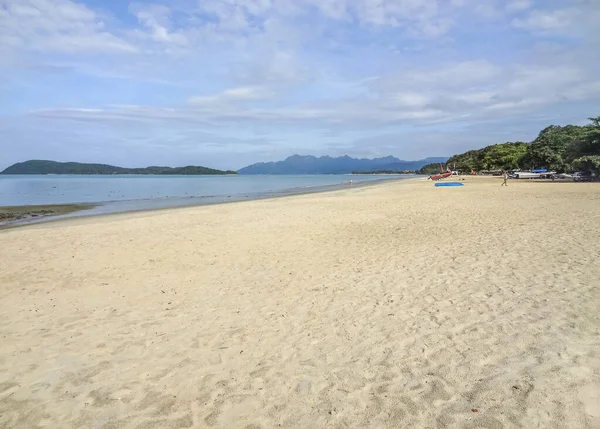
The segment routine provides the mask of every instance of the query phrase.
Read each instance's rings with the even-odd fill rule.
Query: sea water
[[[263,198],[330,189],[345,186],[354,186],[378,181],[414,177],[409,175],[255,175],[203,176],[127,175],[0,175],[0,206],[45,205],[56,204],[91,203],[98,206],[84,214],[96,214],[195,205]]]

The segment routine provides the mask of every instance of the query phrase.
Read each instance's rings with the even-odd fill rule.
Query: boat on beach
[[[428,179],[433,180],[440,180],[446,178],[447,178],[453,175],[453,171],[451,171],[448,167],[445,172],[441,164],[440,165],[440,173],[434,175],[430,175]]]
[[[554,171],[550,171],[550,172],[545,169],[539,169],[531,171],[516,171],[512,173],[511,177],[515,179],[544,179],[553,177],[557,173]]]
[[[442,173],[430,176],[429,179],[434,180],[438,180],[450,177],[453,174],[450,172],[446,172],[448,173]]]

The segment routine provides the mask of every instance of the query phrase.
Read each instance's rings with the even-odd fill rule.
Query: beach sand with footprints
[[[467,177],[460,188],[435,188],[431,182],[416,180],[260,201],[75,219],[0,231],[0,428],[41,428],[145,429],[154,428],[554,428],[600,428],[600,184],[511,182],[504,189],[499,179]]]

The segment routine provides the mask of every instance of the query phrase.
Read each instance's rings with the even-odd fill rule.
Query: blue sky
[[[28,159],[113,163],[125,166],[194,164],[236,169],[253,162],[282,159],[294,153],[370,157],[392,155],[405,159],[442,156],[505,141],[533,139],[539,130],[550,124],[585,123],[587,117],[600,115],[600,0],[185,0],[128,2],[124,0],[0,0],[0,168]]]

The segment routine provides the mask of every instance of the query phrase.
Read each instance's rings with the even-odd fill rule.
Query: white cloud
[[[310,0],[306,2],[306,3],[311,5],[318,9],[325,16],[332,19],[348,21],[352,18],[350,9],[347,2],[338,0]]]
[[[424,138],[440,128],[485,123],[509,117],[517,124],[536,114],[554,118],[569,107],[587,108],[600,100],[600,61],[591,54],[600,40],[598,0],[530,0],[192,0],[141,2],[110,12],[111,4],[105,3],[105,13],[73,0],[0,0],[0,49],[3,60],[0,69],[0,90],[24,91],[22,104],[9,102],[7,111],[29,109],[26,121],[82,130],[82,142],[92,134],[112,132],[111,138],[127,141],[133,129],[155,148],[163,137],[168,144],[193,140],[199,130],[222,138],[211,138],[212,143],[226,148],[229,129],[238,133],[242,142],[261,129],[270,153],[283,153],[290,141],[307,141],[306,145],[338,144],[343,149],[353,140],[383,145],[368,151],[390,150],[379,137],[369,141],[369,136],[387,134],[392,142],[393,129],[416,128]],[[1,141],[14,140],[0,132]]]
[[[361,81],[362,95],[332,99],[321,98],[289,104],[284,94],[267,87],[236,87],[214,94],[189,97],[188,103],[166,109],[147,106],[119,106],[100,110],[74,109],[54,109],[32,112],[32,115],[83,121],[122,120],[151,120],[178,121],[216,126],[239,124],[266,124],[293,126],[308,124],[313,128],[332,127],[360,127],[373,129],[385,125],[427,124],[483,118],[492,112],[524,113],[531,109],[560,104],[566,100],[592,100],[600,97],[600,78],[592,76],[579,66],[569,65],[564,66],[519,64],[503,68],[484,61],[472,61],[447,65],[443,68],[406,70],[396,75]]]
[[[436,90],[443,88],[459,92],[483,85],[493,84],[502,73],[502,68],[486,60],[471,60],[447,64],[440,64],[426,69],[421,67],[401,71],[376,80],[370,83],[370,87],[376,92],[381,94],[393,92],[399,92],[419,88],[423,91]]]
[[[403,37],[423,37],[436,38],[447,34],[454,24],[456,10],[466,6],[438,0],[200,0],[194,8],[184,8],[177,3],[163,4],[132,3],[128,11],[137,18],[139,26],[126,28],[115,17],[102,14],[72,0],[3,0],[4,7],[0,11],[0,48],[53,52],[81,53],[100,52],[133,52],[181,54],[182,48],[197,52],[202,48],[220,43],[233,44],[240,48],[258,44],[263,46],[270,45],[272,50],[282,52],[291,50],[308,39],[315,41],[322,37],[330,38],[332,24],[338,23],[357,24],[367,31],[386,28],[398,29]],[[491,3],[480,3],[476,7],[486,9]],[[173,20],[174,11],[181,15],[183,19]]]
[[[487,19],[491,19],[501,17],[502,13],[495,4],[491,3],[482,2],[475,5],[473,9],[474,14],[480,17]]]
[[[536,32],[544,34],[565,32],[573,26],[578,15],[579,15],[579,11],[575,9],[559,9],[555,10],[532,10],[526,18],[517,18],[512,21],[513,27],[524,29],[532,32]]]
[[[511,12],[523,11],[529,9],[532,5],[532,4],[531,0],[511,0],[513,1],[509,1],[506,5],[506,10],[510,11]]]
[[[355,22],[364,27],[371,28],[381,28],[385,27],[402,28],[407,35],[435,37],[446,33],[452,26],[451,10],[443,0],[276,0],[204,0],[198,3],[198,12],[212,18],[210,29],[217,32],[249,34],[261,33],[264,25],[270,21],[276,20],[288,22],[301,18],[313,20],[317,25],[319,19],[350,23]]]
[[[66,0],[3,0],[0,9],[0,49],[15,48],[37,51],[66,52],[136,52],[136,47],[106,30],[104,22],[98,14],[81,4]]]
[[[214,27],[219,30],[229,32],[246,31],[252,26],[249,19],[250,11],[240,3],[233,1],[228,1],[208,0],[199,3],[203,12],[216,19],[218,24]],[[254,12],[258,13],[259,11],[255,9],[250,9]]]
[[[293,52],[287,51],[264,49],[259,51],[248,59],[237,62],[232,68],[233,76],[240,81],[252,85],[276,84],[283,83],[297,84],[307,81],[312,76],[319,74],[319,70],[315,68],[311,69],[307,63],[303,63]]]
[[[428,105],[427,104],[431,101],[430,97],[420,93],[403,92],[394,94],[389,97],[390,107],[417,108],[421,108]]]
[[[161,42],[174,43],[180,45],[187,45],[188,41],[184,34],[172,32],[168,29],[172,26],[170,19],[171,10],[168,7],[160,5],[143,5],[135,3],[130,6],[130,11],[134,14],[142,25],[150,31],[148,35],[153,41]]]
[[[220,105],[226,103],[232,103],[254,101],[268,98],[274,94],[271,91],[263,87],[240,87],[238,88],[234,88],[228,89],[220,93],[211,95],[193,96],[188,99],[189,104],[200,106],[202,105],[209,106]]]

